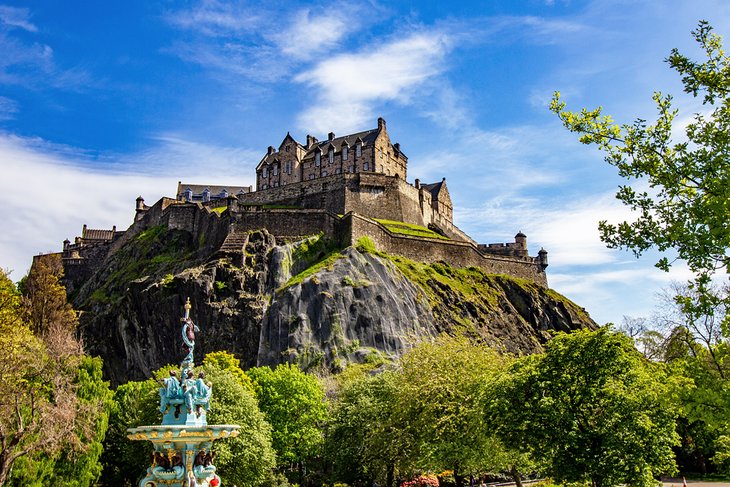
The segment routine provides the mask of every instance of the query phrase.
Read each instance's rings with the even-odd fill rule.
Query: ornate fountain
[[[209,410],[212,393],[212,384],[206,381],[202,371],[195,377],[194,362],[195,332],[200,331],[189,316],[191,307],[189,297],[184,307],[184,315],[181,319],[182,327],[182,337],[187,353],[180,366],[180,372],[172,370],[169,377],[161,380],[160,395],[160,411],[163,415],[161,425],[141,426],[128,429],[130,440],[144,440],[153,442],[154,450],[151,455],[151,465],[147,470],[146,476],[138,483],[139,487],[155,487],[159,486],[182,487],[215,487],[221,485],[221,479],[216,473],[216,468],[214,464],[215,454],[212,449],[213,441],[224,438],[238,436],[239,425],[208,425],[206,415]]]

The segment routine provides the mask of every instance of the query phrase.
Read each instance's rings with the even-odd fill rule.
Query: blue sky
[[[255,167],[269,145],[277,145],[288,131],[302,142],[308,132],[323,139],[329,131],[343,134],[375,127],[377,116],[386,118],[390,135],[409,157],[409,178],[430,182],[446,176],[455,206],[455,223],[481,243],[510,241],[519,230],[527,234],[531,255],[544,246],[549,252],[548,278],[552,287],[584,306],[599,323],[622,321],[622,316],[649,316],[657,303],[655,293],[688,275],[680,264],[669,274],[653,269],[654,255],[637,260],[630,253],[605,248],[598,238],[597,221],[631,218],[612,195],[621,181],[596,150],[581,145],[546,108],[553,91],[559,90],[571,109],[601,105],[621,122],[653,118],[652,91],[674,93],[681,121],[704,108],[682,94],[678,77],[663,61],[674,47],[695,58],[701,55],[690,34],[701,18],[710,21],[721,36],[730,34],[730,1],[612,1],[508,0],[444,2],[227,2],[209,1],[63,2],[29,1],[0,4],[0,200],[0,266],[13,270],[15,280],[26,272],[35,253],[60,250],[62,240],[78,235],[84,223],[93,228],[127,227],[132,222],[135,197],[142,195],[148,203],[174,194],[178,179],[193,183],[252,185]]]

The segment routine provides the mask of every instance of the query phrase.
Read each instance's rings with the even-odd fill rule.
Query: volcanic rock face
[[[415,343],[440,332],[463,333],[510,352],[529,353],[541,350],[551,330],[568,330],[596,326],[583,310],[559,294],[530,282],[503,276],[486,275],[478,269],[454,269],[444,264],[419,264],[400,257],[379,254],[365,247],[338,249],[316,237],[294,244],[280,245],[265,231],[247,233],[224,251],[204,257],[197,254],[198,245],[187,232],[153,227],[108,257],[105,265],[72,296],[75,307],[81,311],[81,328],[88,352],[103,357],[107,375],[114,384],[147,378],[152,370],[182,358],[181,324],[174,317],[180,316],[184,300],[189,296],[193,307],[190,315],[201,330],[196,343],[196,362],[210,351],[228,350],[241,359],[244,367],[293,361],[308,369],[323,367],[336,370],[347,362],[396,357]]]

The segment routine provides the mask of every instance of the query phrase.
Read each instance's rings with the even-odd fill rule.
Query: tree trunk
[[[394,474],[394,464],[391,463],[388,467],[386,479],[386,487],[391,487],[393,486]]]
[[[454,477],[456,485],[456,487],[463,487],[464,485],[464,477],[459,471],[459,466],[457,463],[454,467]]]
[[[517,469],[516,469],[515,465],[512,465],[510,470],[510,474],[512,477],[516,485],[516,487],[523,487],[522,481],[521,480],[521,476]]]

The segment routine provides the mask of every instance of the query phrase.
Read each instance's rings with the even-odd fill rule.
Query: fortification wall
[[[546,274],[540,265],[532,258],[519,259],[484,255],[479,252],[474,244],[466,242],[449,241],[393,234],[377,223],[369,219],[356,214],[347,214],[344,219],[343,224],[347,229],[346,233],[350,236],[345,245],[354,245],[360,237],[368,237],[373,241],[377,249],[389,253],[403,256],[416,261],[430,263],[438,261],[444,261],[455,267],[478,267],[490,274],[505,274],[531,280],[546,287],[548,286]]]
[[[339,241],[341,240],[339,218],[334,214],[326,210],[318,209],[292,210],[286,209],[262,209],[257,210],[246,210],[237,212],[233,217],[232,228],[238,232],[246,232],[265,228],[280,241],[288,241],[300,239],[304,237],[322,233],[329,238]]]

